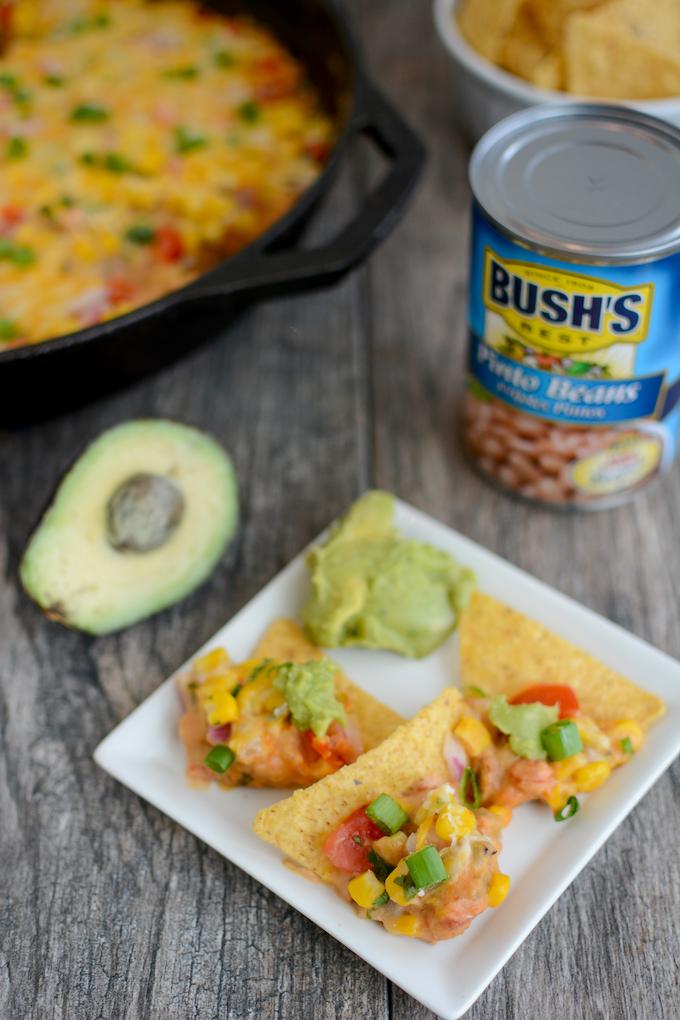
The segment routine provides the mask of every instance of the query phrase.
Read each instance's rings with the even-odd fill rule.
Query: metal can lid
[[[476,199],[495,224],[518,239],[562,259],[616,262],[645,262],[680,249],[680,131],[661,120],[623,107],[583,103],[536,107],[515,113],[490,129],[477,144],[470,163],[470,183]]]

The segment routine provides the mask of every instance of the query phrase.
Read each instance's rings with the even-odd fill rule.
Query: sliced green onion
[[[374,850],[370,849],[367,856],[369,862],[372,866],[375,875],[379,880],[384,882],[393,869],[393,866],[391,865]]]
[[[375,899],[372,905],[372,908],[376,908],[384,906],[388,903],[390,898],[388,893],[385,890],[382,894]]]
[[[232,697],[236,698],[238,694],[239,694],[243,687],[242,683],[238,683],[231,691]]]
[[[29,147],[28,143],[25,138],[18,136],[14,136],[8,140],[6,148],[6,156],[8,160],[19,160],[24,158],[28,155]]]
[[[151,244],[155,237],[155,231],[153,227],[145,224],[138,224],[129,228],[125,234],[126,239],[134,243],[142,246]]]
[[[235,66],[236,60],[233,54],[227,50],[220,50],[214,54],[214,61],[216,66],[223,69]]]
[[[582,751],[583,747],[581,736],[576,725],[572,720],[564,719],[551,724],[541,732],[541,741],[550,761],[560,761]]]
[[[174,131],[174,138],[176,151],[181,154],[187,153],[201,149],[207,145],[208,141],[207,137],[197,134],[190,129],[182,126],[177,126]]]
[[[461,777],[459,791],[461,802],[467,807],[475,811],[481,804],[481,795],[477,775],[475,771],[470,767],[466,767],[463,772]]]
[[[620,742],[621,749],[625,754],[629,755],[633,755],[635,751],[630,737],[624,737]]]
[[[424,889],[429,888],[445,880],[449,876],[446,868],[438,852],[434,846],[428,845],[406,858],[406,865],[416,889]]]
[[[204,763],[210,768],[217,773],[224,774],[233,763],[236,757],[232,749],[226,745],[219,744],[214,746],[205,758]]]
[[[366,814],[385,834],[391,835],[401,829],[408,820],[408,815],[400,805],[390,796],[386,794],[380,794],[366,809]]]
[[[73,109],[69,118],[72,122],[87,123],[101,123],[109,119],[109,111],[104,107],[95,103],[83,103]]]
[[[197,79],[199,72],[198,67],[192,66],[182,66],[180,67],[170,68],[164,71],[162,75],[166,79],[182,81]]]
[[[18,84],[18,80],[17,76],[9,72],[0,73],[0,87],[8,89],[13,89]]]
[[[46,84],[52,87],[61,87],[65,84],[66,80],[64,76],[56,74],[48,74],[43,79]]]
[[[560,822],[572,817],[577,813],[580,807],[578,799],[572,795],[568,799],[561,809],[560,809],[554,813],[554,817],[555,821]]]
[[[259,105],[251,100],[249,100],[244,102],[238,107],[237,112],[241,120],[248,124],[253,124],[257,122],[261,113],[261,109]]]

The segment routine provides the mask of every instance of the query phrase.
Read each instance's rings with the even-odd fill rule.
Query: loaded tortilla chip
[[[458,753],[452,730],[467,713],[460,692],[448,687],[434,702],[396,730],[383,743],[333,775],[258,813],[253,829],[307,873],[330,884],[366,918],[381,923],[388,931],[434,942],[461,934],[487,906],[497,906],[506,895],[510,880],[498,871],[497,855],[500,848],[500,831],[508,814],[502,810],[479,810]]]
[[[188,758],[187,778],[198,785],[214,780],[224,786],[288,787],[307,786],[353,761],[364,751],[377,745],[403,721],[402,717],[354,685],[321,650],[309,642],[295,622],[282,618],[271,625],[250,659],[234,665],[223,648],[216,648],[194,661],[191,670],[179,678],[178,684],[185,710],[178,727]]]
[[[579,809],[578,794],[590,792],[605,782],[613,769],[627,762],[643,743],[646,728],[665,711],[663,702],[544,626],[487,595],[476,592],[460,625],[461,674],[470,709],[487,735],[468,748],[468,764],[477,786],[480,802],[512,808],[528,800],[544,800],[552,807],[557,822],[569,817]]]

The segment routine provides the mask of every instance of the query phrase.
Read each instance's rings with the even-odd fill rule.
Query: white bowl
[[[454,13],[458,0],[434,0],[434,17],[439,36],[453,59],[456,82],[456,108],[461,127],[471,141],[476,141],[495,123],[518,110],[545,103],[600,102],[611,104],[617,101],[609,99],[595,100],[591,97],[580,97],[560,91],[538,88],[518,77],[497,67],[474,50],[463,37],[458,28]],[[629,100],[622,104],[657,117],[680,128],[680,97],[654,100]]]

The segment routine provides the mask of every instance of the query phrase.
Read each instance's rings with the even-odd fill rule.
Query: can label
[[[638,265],[577,265],[547,257],[499,232],[475,205],[472,246],[469,319],[470,334],[468,395],[466,401],[466,438],[485,471],[522,494],[551,502],[596,502],[638,489],[672,459],[680,414],[680,302],[674,301],[680,279],[680,255]]]

